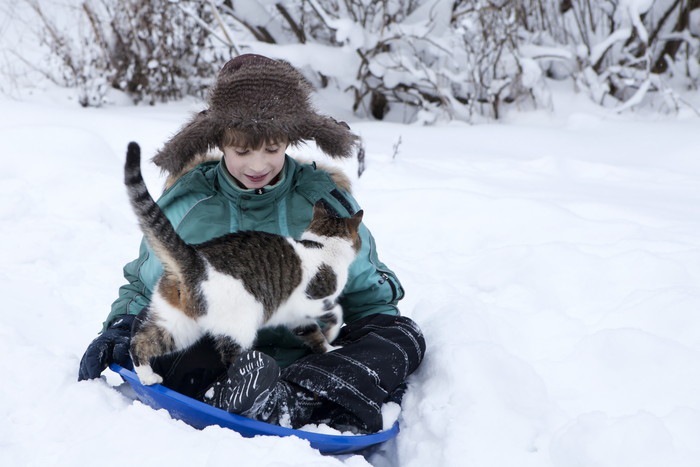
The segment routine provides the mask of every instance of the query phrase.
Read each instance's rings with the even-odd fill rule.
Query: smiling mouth
[[[267,174],[263,174],[265,175],[256,176],[246,175],[248,179],[254,182],[260,182],[264,180],[267,176]]]

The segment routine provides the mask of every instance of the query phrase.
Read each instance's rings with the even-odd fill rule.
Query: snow
[[[152,107],[115,104],[99,109],[83,109],[67,97],[72,93],[47,86],[22,93],[13,85],[15,100],[0,94],[0,258],[0,293],[5,304],[0,320],[0,466],[144,465],[397,466],[696,467],[700,454],[700,163],[696,154],[700,118],[686,109],[675,115],[604,111],[562,86],[553,90],[553,112],[512,113],[499,123],[469,126],[458,122],[427,127],[355,120],[339,112],[365,140],[367,168],[358,180],[355,160],[341,164],[354,179],[354,190],[385,261],[399,274],[407,292],[400,309],[421,324],[429,346],[423,366],[412,376],[400,416],[401,434],[377,450],[363,455],[323,456],[299,438],[246,437],[216,426],[199,431],[135,401],[116,375],[107,370],[101,380],[77,383],[77,367],[84,350],[97,333],[122,282],[121,267],[136,256],[140,235],[122,186],[122,165],[128,141],[139,141],[146,156],[152,155],[203,103],[190,100]],[[144,168],[148,185],[156,192],[164,181],[153,165]],[[320,157],[312,144],[294,151],[305,158]],[[318,99],[336,112],[329,90]],[[396,407],[387,407],[387,416],[396,416]]]
[[[103,465],[222,463],[235,459],[243,465],[462,466],[469,465],[569,466],[576,465],[695,466],[700,452],[700,316],[700,163],[695,154],[698,117],[604,113],[561,91],[554,112],[513,114],[503,123],[473,126],[456,123],[427,127],[371,122],[352,122],[367,144],[367,170],[354,186],[384,260],[398,272],[408,292],[401,309],[423,327],[429,347],[424,364],[412,378],[400,417],[402,430],[397,439],[365,456],[322,456],[299,439],[245,438],[225,429],[212,427],[199,431],[130,399],[116,376],[107,371],[102,381],[76,382],[79,357],[97,332],[122,281],[120,268],[136,255],[140,236],[123,190],[121,167],[127,143],[136,139],[150,155],[202,104],[190,101],[153,107],[115,106],[84,110],[55,90],[20,101],[3,98],[0,119],[0,152],[2,159],[0,225],[3,265],[0,289],[6,310],[0,319],[0,414],[0,465],[88,465],[98,458]],[[145,174],[153,190],[164,182],[152,164]],[[300,155],[319,155],[312,144],[297,150]],[[354,161],[341,164],[355,175]]]

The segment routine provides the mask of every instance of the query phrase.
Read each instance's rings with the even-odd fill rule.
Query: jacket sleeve
[[[397,304],[404,296],[404,290],[395,273],[380,260],[374,237],[363,222],[360,226],[360,233],[362,245],[357,257],[350,267],[348,281],[338,301],[343,309],[344,320],[348,323],[373,314],[387,314],[396,315],[400,314]],[[305,183],[304,187],[316,187],[325,186],[329,191],[319,194],[323,190],[313,191],[306,194],[308,200],[313,204],[321,197],[327,202],[342,216],[351,216],[360,210],[360,206],[351,194],[333,180],[327,172],[324,179],[323,171],[313,172],[320,179]]]
[[[163,271],[161,262],[152,251],[145,240],[141,241],[138,258],[125,265],[123,271],[127,283],[120,287],[118,297],[113,303],[109,314],[103,325],[103,332],[119,315],[130,314],[138,314],[148,305],[154,288]],[[213,237],[209,228],[200,227],[194,207],[201,201],[210,198],[207,194],[188,192],[186,188],[178,190],[174,187],[157,201],[166,216],[175,227],[178,232],[187,242],[194,243]],[[186,217],[195,217],[194,221],[187,223],[195,226],[189,228],[183,225]],[[220,227],[211,225],[211,229]]]
[[[345,321],[350,322],[374,314],[389,314],[396,315],[400,314],[397,304],[404,296],[404,290],[395,273],[380,260],[374,237],[363,222],[360,226],[360,233],[362,245],[357,257],[350,267],[348,281],[339,300],[342,307]],[[361,207],[348,191],[335,188],[326,199],[339,213],[345,212],[349,215],[354,215]]]
[[[155,256],[151,253],[144,239],[141,244],[139,257],[124,266],[123,273],[127,283],[120,287],[118,298],[112,303],[111,310],[107,318],[103,324],[103,331],[115,320],[121,315],[128,314],[137,314],[148,305],[155,283],[162,273],[162,266]]]
[[[362,246],[357,258],[350,267],[349,278],[339,301],[343,309],[345,322],[351,322],[373,314],[385,314],[400,315],[397,302],[404,297],[404,290],[395,273],[379,260],[375,240],[368,228],[362,223],[360,230]]]

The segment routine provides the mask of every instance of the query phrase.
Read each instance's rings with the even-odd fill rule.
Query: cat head
[[[323,237],[330,237],[343,238],[349,240],[352,244],[356,252],[361,248],[361,239],[359,233],[359,229],[363,216],[363,211],[361,210],[349,218],[341,217],[325,200],[320,200],[314,206],[312,219],[307,231]]]

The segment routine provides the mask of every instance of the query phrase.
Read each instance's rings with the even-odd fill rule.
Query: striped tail
[[[195,250],[182,239],[149,193],[142,175],[140,164],[140,146],[132,141],[128,146],[124,174],[124,180],[132,207],[137,217],[146,240],[163,265],[165,271],[176,275],[180,280],[184,280],[184,271],[197,264],[200,260]]]

